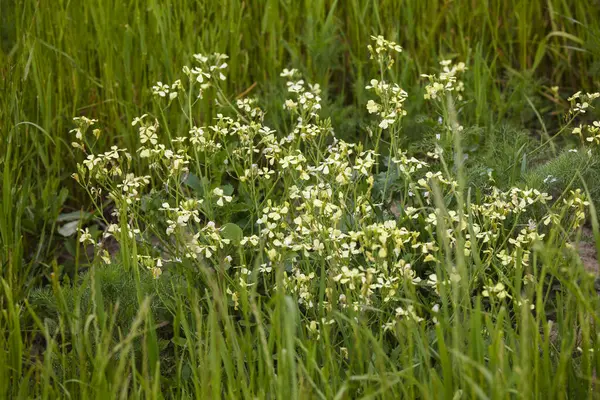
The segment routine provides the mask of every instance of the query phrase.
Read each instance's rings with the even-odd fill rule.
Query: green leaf
[[[226,239],[230,240],[232,244],[233,244],[238,246],[243,237],[243,232],[241,228],[237,225],[233,223],[227,223],[221,227],[220,232],[221,230],[221,236]]]
[[[76,257],[77,252],[76,251],[77,244],[75,240],[73,239],[69,239],[71,240],[65,240],[64,244],[65,248],[72,257]]]
[[[233,194],[234,190],[233,186],[229,184],[225,184],[227,185],[223,185],[222,188],[225,195],[230,196]]]
[[[84,219],[91,218],[92,214],[87,212],[81,211],[74,211],[67,213],[63,213],[58,216],[56,221],[59,222],[64,222],[75,221],[80,219]]]
[[[64,188],[62,188],[57,196],[57,200],[58,206],[62,206],[68,197],[69,193],[68,189]]]
[[[187,342],[185,338],[179,337],[173,337],[171,340],[172,343],[176,345],[181,347],[185,347],[187,344]]]
[[[204,189],[208,184],[208,182],[206,178],[204,178],[200,179],[199,177],[192,173],[188,173],[184,179],[183,178],[183,183],[188,186],[193,190],[199,195],[203,195],[204,193]]]
[[[76,221],[71,221],[62,226],[57,230],[59,234],[63,236],[64,237],[68,237],[74,235],[77,231],[79,224],[79,220],[74,220]]]
[[[189,363],[185,363],[182,369],[181,376],[183,381],[186,381],[190,379],[192,375],[192,371],[189,365]]]
[[[584,44],[584,40],[572,34],[562,31],[554,31],[549,33],[546,37],[547,40],[551,37],[559,37],[567,39],[582,45]]]
[[[539,44],[534,58],[534,62],[531,69],[534,71],[536,70],[543,58],[546,53],[547,45],[547,40],[542,40]]]
[[[284,261],[284,265],[285,271],[292,273],[293,268],[296,264],[296,259],[299,255],[295,252],[290,252],[285,255]]]
[[[521,175],[525,175],[525,174],[527,170],[527,153],[525,153],[522,158],[521,165]]]

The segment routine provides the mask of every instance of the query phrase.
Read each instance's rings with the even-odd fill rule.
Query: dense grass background
[[[557,85],[564,98],[578,90],[596,90],[600,82],[600,7],[599,1],[547,0],[370,1],[272,0],[250,1],[173,0],[167,4],[158,0],[24,1],[0,0],[0,265],[3,281],[1,302],[0,383],[4,396],[65,396],[69,392],[92,398],[104,393],[126,395],[125,382],[139,389],[128,395],[158,397],[158,369],[149,363],[135,369],[134,345],[150,360],[157,358],[158,340],[151,332],[155,322],[148,312],[154,306],[171,312],[183,330],[194,330],[180,346],[197,346],[197,357],[206,357],[219,370],[186,369],[178,358],[167,362],[180,380],[193,375],[197,388],[188,381],[172,381],[173,395],[183,396],[195,392],[199,398],[242,395],[214,385],[225,375],[229,389],[235,387],[237,360],[244,358],[244,342],[238,339],[216,300],[210,307],[208,320],[188,321],[183,308],[200,294],[167,288],[172,304],[157,304],[138,302],[153,286],[132,280],[122,291],[139,295],[128,300],[137,316],[133,323],[145,327],[143,344],[135,341],[135,330],[119,332],[110,312],[102,309],[102,290],[78,295],[100,281],[119,282],[108,270],[99,277],[87,276],[92,284],[63,291],[51,274],[76,264],[77,245],[57,234],[60,215],[81,209],[93,212],[87,197],[70,178],[77,161],[70,146],[73,116],[83,115],[100,120],[106,132],[99,145],[136,147],[138,138],[129,121],[147,110],[153,110],[150,87],[159,79],[173,81],[193,53],[218,51],[230,55],[227,91],[236,95],[249,92],[259,96],[277,127],[282,91],[274,83],[284,67],[298,67],[309,80],[323,85],[328,110],[339,136],[361,141],[367,96],[364,87],[374,72],[365,47],[371,34],[381,34],[401,44],[405,50],[392,72],[409,93],[421,74],[436,70],[439,59],[452,56],[469,64],[467,105],[462,115],[474,138],[475,153],[502,172],[505,185],[526,181],[539,183],[547,174],[561,175],[566,188],[574,163],[567,156],[542,166],[542,160],[561,152],[560,148],[537,153],[538,159],[522,158],[560,124],[555,111],[566,105],[552,97],[549,87]],[[408,371],[392,371],[394,363],[384,357],[379,365],[368,364],[368,354],[357,355],[353,379],[336,374],[333,363],[324,373],[308,362],[299,364],[292,356],[288,373],[276,382],[265,370],[250,378],[247,396],[265,384],[262,392],[332,398],[354,384],[376,397],[394,385],[393,396],[454,395],[450,360],[442,360],[444,375],[421,376]],[[577,395],[563,390],[564,384],[575,390],[577,381],[565,350],[556,371],[546,362],[534,363],[535,349],[521,354],[522,365],[535,365],[534,370],[517,371],[498,336],[491,351],[490,371],[482,372],[479,364],[462,363],[464,376],[478,376],[477,385],[501,398],[537,391],[541,397]],[[30,353],[41,347],[32,331],[44,332],[45,342],[52,336],[50,327],[30,314],[27,297],[65,316],[60,322],[61,339],[47,346],[57,356],[44,359],[62,366],[37,365]],[[489,321],[480,311],[466,321],[471,337],[472,359],[482,361],[483,340],[474,333]],[[282,326],[280,342],[297,340],[289,327],[294,324],[292,308],[280,298],[275,308]],[[487,328],[513,343],[528,339],[507,323]],[[427,361],[419,333],[407,332],[407,349]],[[81,366],[90,362],[103,365],[87,389]],[[377,341],[355,325],[355,355],[364,344]],[[93,311],[100,324],[95,331],[73,314]],[[120,338],[123,357],[109,360],[111,337]],[[572,310],[593,309],[592,300],[574,296]],[[564,315],[560,327],[562,334],[584,314]],[[411,94],[408,111],[423,109],[423,100]],[[412,382],[406,393],[393,384],[401,378]],[[215,110],[206,102],[203,116],[208,122]],[[172,120],[172,130],[185,129],[185,121]],[[40,288],[51,286],[56,290],[49,300]],[[535,344],[551,354],[550,340]],[[116,374],[108,374],[106,363],[114,363]],[[524,326],[535,329],[536,321],[524,321]],[[479,164],[474,163],[473,180],[477,178]],[[311,348],[301,357],[311,361]],[[594,183],[597,167],[588,173]],[[319,384],[309,380],[320,374]],[[565,349],[576,347],[573,339]],[[486,396],[474,389],[471,395]],[[592,391],[578,394],[594,397]],[[327,386],[329,391],[313,390]]]

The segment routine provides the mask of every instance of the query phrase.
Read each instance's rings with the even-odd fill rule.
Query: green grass
[[[576,241],[581,227],[573,225],[574,212],[561,206],[571,190],[581,189],[591,201],[582,224],[591,229],[600,248],[596,209],[600,195],[597,151],[592,144],[582,149],[568,132],[561,132],[569,105],[564,99],[579,90],[595,92],[600,85],[600,9],[594,2],[558,0],[454,1],[320,1],[190,1],[39,1],[4,0],[0,2],[0,303],[0,398],[8,398],[457,398],[598,398],[599,339],[596,330],[600,307],[593,281],[567,243]],[[227,79],[220,88],[231,99],[255,96],[266,113],[265,122],[282,139],[296,123],[280,105],[289,97],[280,74],[283,68],[298,68],[306,81],[322,85],[323,117],[329,117],[338,138],[381,152],[372,193],[365,180],[357,180],[353,192],[338,191],[347,205],[341,230],[365,230],[367,224],[355,220],[362,192],[375,204],[371,223],[394,219],[439,245],[436,263],[409,261],[424,280],[431,273],[449,277],[454,266],[462,278],[460,285],[442,286],[439,299],[428,288],[401,287],[394,299],[405,308],[413,303],[424,323],[401,318],[393,330],[381,329],[394,316],[392,308],[380,303],[361,310],[323,306],[327,289],[344,292],[331,275],[341,267],[326,257],[334,251],[324,235],[325,253],[274,262],[275,276],[241,295],[236,308],[228,291],[239,277],[235,269],[219,270],[225,254],[255,271],[268,256],[229,245],[218,251],[219,261],[169,263],[160,279],[154,280],[137,255],[161,256],[180,249],[164,236],[165,216],[159,209],[164,200],[178,205],[182,195],[205,199],[201,217],[236,226],[228,236],[259,234],[256,222],[266,199],[291,202],[290,187],[302,181],[290,172],[274,184],[252,187],[238,180],[245,165],[224,153],[192,155],[190,170],[198,180],[177,181],[153,174],[141,208],[128,209],[122,202],[96,199],[71,177],[85,157],[73,146],[73,116],[96,118],[102,133],[92,149],[97,155],[114,145],[128,149],[134,155],[130,173],[154,174],[135,151],[141,144],[131,120],[147,112],[161,121],[160,142],[186,135],[191,125],[211,125],[218,111],[235,116],[230,109],[216,107],[212,91],[187,114],[154,99],[151,88],[158,81],[172,83],[196,53],[228,53]],[[544,229],[545,239],[531,248],[531,259],[510,269],[476,248],[465,258],[463,233],[451,244],[440,226],[432,228],[423,219],[437,206],[439,222],[448,210],[456,210],[472,233],[479,216],[470,206],[482,203],[490,190],[490,176],[499,189],[535,187],[559,200],[510,216],[499,228],[506,240],[493,249],[498,253],[529,221],[552,211],[560,214],[560,223]],[[406,115],[396,136],[381,132],[364,105],[376,96],[364,87],[381,72],[367,50],[371,35],[381,34],[405,48],[385,77],[407,90]],[[397,156],[401,148],[458,181],[456,193],[432,186],[430,210],[414,223],[397,209],[418,199],[408,196],[410,181],[393,169],[386,155]],[[74,236],[64,237],[59,231],[69,221],[79,221],[97,240],[109,224],[115,209],[142,230],[137,240],[121,237],[108,267]],[[466,62],[464,101],[455,113],[445,100],[433,105],[423,99],[424,75],[438,72],[440,60],[448,58]],[[316,274],[309,289],[316,294],[316,312],[298,303],[299,292],[269,289],[282,285],[294,263]],[[488,279],[504,283],[514,299],[495,303],[480,294]],[[316,165],[324,160],[329,139],[297,147]],[[209,191],[217,187],[234,190],[234,203],[222,209],[212,203]],[[449,134],[437,123],[440,115],[447,124],[458,120],[465,128],[460,135]],[[445,151],[442,161],[426,157],[438,142]],[[596,110],[579,117],[577,123],[598,120]],[[516,304],[523,297],[535,303],[534,312]],[[221,140],[228,151],[240,145],[232,139]],[[310,328],[310,321],[321,321],[318,338]],[[524,286],[524,275],[532,274],[537,282]],[[429,310],[436,300],[441,308],[436,316]],[[406,260],[416,257],[417,249],[406,252]],[[81,210],[86,218],[72,217]]]

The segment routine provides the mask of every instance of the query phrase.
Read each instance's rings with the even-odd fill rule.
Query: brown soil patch
[[[578,245],[577,250],[586,271],[599,275],[600,271],[598,263],[597,251],[594,240],[593,232],[588,228],[584,228],[583,230],[581,239]]]

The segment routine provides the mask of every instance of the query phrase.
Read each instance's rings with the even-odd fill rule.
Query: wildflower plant
[[[380,36],[370,36],[374,44],[369,44],[368,47],[371,59],[376,61],[378,65],[380,74],[379,79],[371,79],[369,84],[366,89],[373,92],[379,100],[369,100],[366,105],[369,114],[375,114],[379,116],[380,120],[378,124],[378,135],[374,148],[377,152],[379,148],[379,143],[383,131],[388,131],[388,135],[390,139],[392,148],[396,148],[400,129],[392,129],[393,126],[399,126],[402,118],[407,115],[404,104],[408,96],[407,92],[395,83],[390,83],[385,80],[385,72],[392,68],[395,56],[403,51],[402,47],[394,42],[385,39]]]
[[[441,134],[437,134],[437,138],[440,143],[436,143],[435,150],[431,155],[434,158],[438,158],[442,149],[448,145],[460,148],[456,141],[459,140],[464,128],[460,123],[457,109],[463,101],[463,94],[465,87],[462,76],[468,68],[464,62],[455,63],[450,59],[446,59],[439,62],[441,70],[438,74],[422,74],[421,77],[427,80],[427,84],[425,88],[424,99],[432,103],[437,110],[439,115],[438,119],[443,128]],[[458,160],[459,165],[464,160]]]
[[[422,77],[427,79],[429,82],[425,88],[426,93],[423,97],[427,100],[437,100],[451,92],[455,92],[457,100],[463,100],[462,93],[464,90],[464,82],[459,79],[461,74],[465,72],[467,68],[464,62],[460,62],[455,65],[452,60],[443,60],[439,63],[443,70],[438,75],[431,75],[423,74]]]
[[[538,258],[540,249],[553,246],[563,249],[566,238],[583,224],[588,203],[582,191],[567,192],[559,202],[535,188],[499,188],[492,185],[477,202],[467,196],[458,171],[446,168],[443,154],[432,161],[424,161],[399,146],[407,94],[396,83],[384,81],[384,74],[394,62],[393,56],[402,51],[401,47],[378,36],[368,48],[382,75],[366,86],[378,98],[367,103],[368,112],[377,116],[378,139],[373,143],[349,143],[337,137],[330,121],[322,116],[320,85],[307,83],[294,68],[282,72],[289,98],[282,105],[294,123],[289,131],[281,132],[269,127],[256,99],[228,100],[218,84],[227,78],[226,55],[194,55],[194,65],[182,68],[186,78],[169,85],[159,83],[152,89],[161,107],[177,104],[190,129],[169,135],[165,116],[145,114],[132,120],[132,129],[137,129],[140,145],[137,151],[146,174],[137,176],[132,172],[130,151],[118,148],[96,155],[87,141],[93,120],[75,119],[74,146],[86,155],[74,176],[102,209],[101,194],[106,194],[115,204],[117,223],[108,222],[104,237],[113,236],[127,248],[134,248],[137,255],[134,263],[156,279],[175,279],[183,272],[215,283],[227,295],[229,312],[238,314],[258,298],[275,299],[284,294],[299,306],[304,334],[319,341],[323,332],[341,332],[345,317],[362,321],[375,330],[382,329],[398,342],[402,324],[433,330],[445,316],[459,312],[466,302],[479,301],[491,309],[527,307],[527,313],[539,293],[535,288],[521,290],[532,280],[543,280]],[[465,64],[443,61],[440,75],[426,76],[425,98],[444,104],[451,95],[460,102],[464,86],[458,77],[467,70]],[[200,97],[219,102],[219,113],[210,121],[203,121],[195,111]],[[384,193],[393,188],[398,207],[393,211]],[[379,143],[384,132],[392,145],[383,149]],[[385,183],[382,189],[375,183],[381,168]],[[348,352],[342,341],[338,343],[340,354]],[[150,214],[152,202],[160,204]],[[580,113],[587,107],[574,105]],[[88,242],[87,231],[80,237]]]
[[[587,113],[586,112],[594,108],[593,105],[594,100],[600,97],[600,92],[582,94],[581,92],[577,92],[567,99],[571,105],[567,114],[568,121],[565,128],[571,124],[577,117]],[[577,135],[584,144],[588,143],[597,145],[600,144],[600,121],[593,121],[590,123],[581,123],[572,129],[572,134]]]

